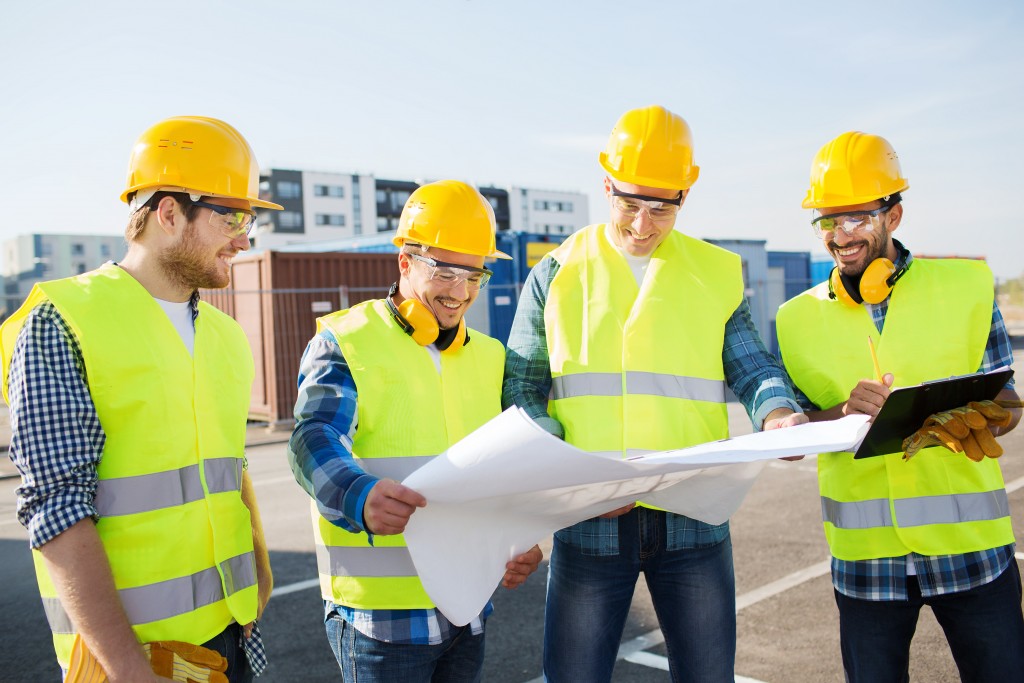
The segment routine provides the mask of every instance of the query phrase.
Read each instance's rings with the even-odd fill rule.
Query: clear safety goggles
[[[621,215],[634,221],[644,210],[653,222],[660,223],[674,221],[680,209],[683,194],[681,190],[676,199],[666,199],[622,192],[612,184],[611,195],[612,208]]]
[[[405,252],[409,257],[426,265],[431,269],[430,279],[435,280],[450,288],[454,288],[465,282],[472,289],[480,289],[486,286],[493,272],[485,268],[478,268],[445,262],[411,252]]]
[[[836,214],[817,215],[817,210],[813,211],[812,227],[817,237],[822,240],[827,234],[831,234],[840,228],[847,236],[851,237],[857,232],[868,228],[875,229],[878,225],[879,218],[892,208],[891,205],[872,210],[858,211]]]
[[[244,235],[249,235],[256,225],[256,216],[255,211],[223,206],[202,201],[192,201],[194,206],[210,209],[212,212],[210,216],[210,225],[220,230],[225,236],[236,239]]]

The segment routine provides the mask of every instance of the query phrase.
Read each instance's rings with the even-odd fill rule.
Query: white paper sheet
[[[639,500],[713,524],[724,522],[736,511],[766,460],[853,448],[868,430],[867,416],[850,416],[837,421],[813,423],[624,460],[588,454],[548,434],[519,409],[510,408],[407,477],[402,483],[424,495],[429,503],[412,514],[404,536],[425,590],[443,614],[455,625],[465,625],[480,612],[505,573],[505,564],[557,530]]]

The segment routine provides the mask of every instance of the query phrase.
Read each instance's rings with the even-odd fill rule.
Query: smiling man
[[[832,553],[832,576],[840,623],[840,643],[847,682],[907,681],[910,645],[922,605],[929,605],[945,633],[963,681],[1020,680],[1024,666],[1024,621],[1021,610],[1021,587],[1007,497],[998,461],[982,456],[980,463],[941,448],[926,448],[908,461],[901,452],[857,460],[850,452],[820,454],[818,470],[825,535]],[[812,229],[836,263],[829,280],[783,304],[776,319],[784,364],[798,390],[798,399],[812,421],[834,419],[849,414],[877,415],[894,381],[903,386],[1012,365],[1012,347],[1000,312],[993,299],[993,276],[984,261],[915,258],[893,235],[904,219],[902,195],[909,187],[894,149],[884,137],[848,131],[822,146],[813,162],[804,208],[812,210]],[[875,341],[883,378],[874,377],[872,357],[865,336]],[[1021,417],[1016,408],[994,435],[1013,429]],[[1013,402],[1018,399],[1011,380],[997,398]]]
[[[60,665],[66,671],[74,652],[91,652],[111,681],[156,681],[140,642],[176,640],[213,649],[226,658],[230,682],[248,681],[267,664],[255,622],[272,590],[270,568],[251,482],[244,468],[244,439],[254,362],[243,330],[230,318],[199,299],[197,289],[226,287],[231,257],[250,246],[248,234],[255,221],[254,207],[281,209],[258,198],[259,168],[246,139],[226,122],[204,117],[173,117],[150,127],[137,141],[130,160],[127,186],[120,198],[130,205],[126,258],[76,277],[37,284],[22,307],[2,327],[4,393],[11,406],[11,457],[23,475],[18,494],[18,518],[29,530],[39,585]]]
[[[512,327],[506,361],[503,405],[518,405],[550,432],[594,456],[626,457],[639,453],[683,448],[728,437],[725,387],[730,387],[745,405],[756,429],[774,429],[804,422],[780,365],[765,349],[750,319],[739,256],[674,230],[677,217],[698,175],[690,128],[681,117],[659,106],[628,111],[620,118],[600,159],[610,214],[608,223],[584,227],[538,263],[527,278]],[[728,522],[714,525],[638,503],[556,532],[551,558],[545,620],[544,675],[551,682],[609,682],[637,578],[644,573],[665,638],[674,681],[733,682],[736,638],[735,587]]]
[[[345,682],[378,681],[472,683],[481,679],[484,650],[484,626],[492,605],[465,626],[454,626],[436,609],[423,588],[401,535],[411,515],[428,501],[398,482],[499,413],[504,350],[499,341],[466,327],[464,316],[492,274],[484,265],[488,258],[511,258],[496,249],[493,208],[479,192],[463,182],[447,180],[421,186],[407,199],[394,242],[400,249],[397,260],[400,277],[386,298],[368,301],[318,319],[319,333],[309,343],[300,364],[295,430],[289,444],[289,460],[297,481],[310,495],[327,634]],[[542,554],[537,546],[510,562],[502,584],[513,589],[537,568]]]

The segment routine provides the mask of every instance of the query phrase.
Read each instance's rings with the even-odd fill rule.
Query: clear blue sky
[[[1023,191],[1024,4],[1018,2],[622,2],[350,2],[42,2],[7,3],[0,15],[0,194],[4,209],[0,239],[31,232],[121,233],[127,218],[119,201],[130,148],[140,131],[167,115],[194,114],[224,118],[242,131],[265,166],[371,173],[383,178],[464,178],[474,183],[582,190],[591,195],[591,220],[602,221],[607,213],[597,156],[617,118],[626,109],[658,102],[686,117],[694,132],[697,163],[703,168],[677,227],[698,237],[766,239],[770,249],[820,252],[801,204],[815,150],[843,130],[858,129],[883,135],[895,146],[911,184],[898,236],[916,253],[984,256],[1002,279],[1024,274],[1024,228],[1014,210]]]

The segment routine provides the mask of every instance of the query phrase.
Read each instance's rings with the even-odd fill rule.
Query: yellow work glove
[[[217,652],[197,645],[176,641],[157,641],[143,644],[146,655],[150,660],[154,673],[165,678],[183,683],[229,683],[225,673],[227,666],[227,660]],[[74,639],[70,661],[65,683],[108,683],[107,676],[78,633]]]
[[[226,675],[227,661],[220,653],[201,646],[177,641],[157,641],[143,644],[155,674],[184,683],[229,683]]]
[[[978,462],[986,457],[997,458],[1004,452],[989,430],[990,426],[1008,426],[1011,417],[1010,413],[992,401],[972,402],[965,406],[933,414],[924,421],[923,427],[906,439],[903,444],[904,460],[910,459],[922,448],[933,446],[942,446],[954,452],[961,453],[973,461]]]

